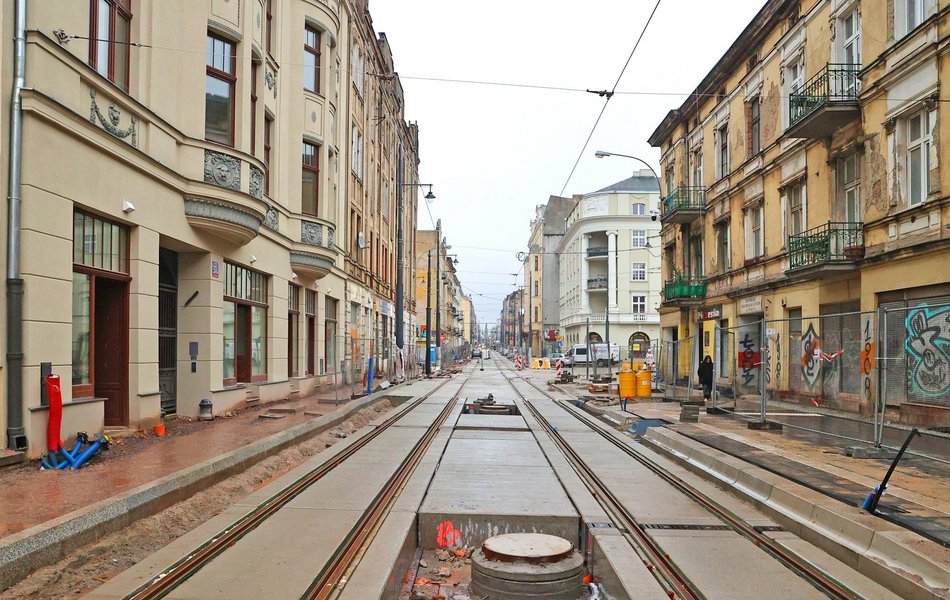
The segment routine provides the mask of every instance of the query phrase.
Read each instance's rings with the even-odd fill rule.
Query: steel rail
[[[468,380],[468,377],[449,401],[423,436],[416,444],[384,487],[351,530],[328,563],[321,570],[301,596],[301,600],[326,600],[339,594],[347,582],[346,574],[356,566],[356,559],[362,555],[389,513],[392,506],[422,460],[442,426],[454,410],[463,389]]]
[[[804,579],[816,588],[833,598],[844,600],[853,600],[861,597],[793,553],[784,548],[768,536],[754,528],[720,504],[652,460],[637,452],[627,444],[607,432],[593,420],[566,406],[566,402],[553,396],[524,377],[520,378],[583,423],[679,491],[713,514],[736,532],[752,542],[758,547]],[[537,411],[532,405],[531,410]]]
[[[432,390],[411,403],[408,407],[384,421],[370,432],[327,461],[316,467],[291,484],[260,503],[250,511],[204,542],[192,551],[125,596],[123,600],[149,600],[162,598],[182,584],[203,567],[261,524],[301,493],[325,476],[438,391],[449,382],[448,378]]]
[[[531,414],[544,428],[548,435],[592,492],[610,513],[613,513],[625,532],[625,536],[640,556],[647,568],[657,579],[671,599],[678,597],[688,600],[702,600],[706,598],[651,536],[646,533],[637,520],[593,471],[589,466],[552,426],[549,422],[513,383],[512,378],[505,378],[525,404]]]

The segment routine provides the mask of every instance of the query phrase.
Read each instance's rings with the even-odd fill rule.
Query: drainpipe
[[[25,85],[26,48],[25,41],[27,0],[16,0],[15,11],[14,80],[11,105],[10,159],[9,166],[7,276],[6,282],[7,302],[7,416],[7,446],[13,451],[26,451],[27,443],[23,422],[22,401],[23,390],[22,385],[23,352],[22,339],[23,283],[20,275],[19,255],[20,247],[20,205],[22,148],[22,110],[21,93]]]

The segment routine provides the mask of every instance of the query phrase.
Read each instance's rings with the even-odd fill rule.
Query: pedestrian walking
[[[711,392],[713,383],[713,362],[711,356],[707,354],[704,358],[699,366],[697,373],[699,381],[702,386],[704,399],[709,400],[711,396]]]
[[[628,412],[627,409],[628,402],[630,398],[628,397],[630,396],[622,396],[621,405],[622,403],[622,411],[624,412]]]

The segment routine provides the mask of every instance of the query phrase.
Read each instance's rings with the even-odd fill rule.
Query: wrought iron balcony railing
[[[830,103],[841,102],[856,102],[860,88],[860,65],[830,63],[809,80],[799,89],[791,92],[789,100],[789,128],[820,108]]]
[[[701,299],[706,297],[707,287],[701,278],[693,277],[677,277],[665,282],[663,292],[664,302],[680,299]]]
[[[830,222],[788,237],[789,270],[815,266],[831,263],[848,263],[864,258],[863,224],[859,222]]]
[[[608,285],[608,278],[605,276],[601,277],[598,277],[587,279],[587,290],[600,290],[607,289]]]
[[[665,216],[677,211],[696,211],[703,212],[705,205],[705,188],[697,186],[679,186],[662,200],[662,215]]]
[[[606,257],[608,254],[608,247],[590,247],[587,251],[587,258]]]

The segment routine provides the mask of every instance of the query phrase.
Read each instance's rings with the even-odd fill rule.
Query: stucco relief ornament
[[[277,89],[276,74],[269,70],[265,70],[265,74],[264,78],[268,89],[272,90],[275,100],[277,96]]]
[[[90,122],[94,125],[98,124],[109,133],[115,137],[121,139],[129,138],[130,143],[133,147],[137,147],[137,119],[135,115],[130,116],[130,126],[126,129],[119,129],[119,123],[121,118],[121,114],[118,108],[113,104],[109,106],[107,110],[108,116],[103,115],[96,102],[96,89],[90,89],[91,102],[90,115]]]
[[[217,152],[205,149],[204,181],[222,187],[236,190],[240,190],[240,162],[237,158]]]
[[[279,215],[277,210],[273,207],[268,207],[263,224],[267,227],[275,231],[277,231],[279,227]]]
[[[306,221],[301,221],[301,242],[315,246],[322,246],[322,226],[317,223]]]
[[[253,196],[259,199],[263,199],[263,172],[255,166],[250,165],[249,170],[249,193]]]
[[[329,228],[328,227],[327,243],[327,247],[332,249],[334,245],[334,230]]]

